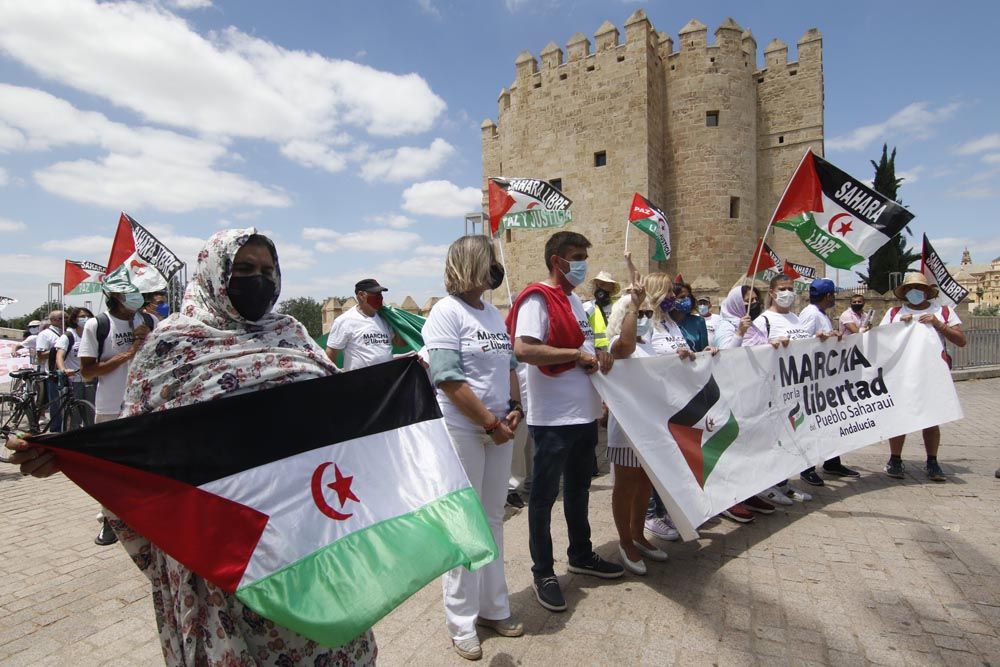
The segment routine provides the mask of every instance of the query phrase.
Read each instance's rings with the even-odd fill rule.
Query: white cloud
[[[1000,164],[1000,153],[990,153],[982,156],[982,161],[988,164]]]
[[[9,181],[9,176],[7,172],[4,168],[0,167],[0,187],[7,185]]]
[[[530,4],[529,0],[504,0],[505,7],[509,12],[514,13],[527,6]]]
[[[435,138],[428,148],[408,147],[401,147],[393,150],[383,151],[367,156],[361,169],[361,175],[368,183],[380,180],[392,182],[410,181],[424,177],[438,169],[449,158],[456,153],[456,149],[442,138]]]
[[[113,242],[113,238],[96,235],[83,236],[50,240],[41,244],[41,249],[50,252],[61,252],[79,255],[83,254],[92,256],[102,263],[110,254]]]
[[[368,221],[373,222],[379,225],[393,229],[404,229],[413,225],[415,221],[413,219],[401,214],[388,214],[384,215],[371,216],[367,218]]]
[[[844,135],[827,139],[826,148],[830,151],[842,151],[863,150],[875,143],[890,141],[895,137],[904,137],[912,139],[925,139],[930,136],[935,126],[950,118],[959,107],[957,102],[932,110],[927,102],[916,102],[908,105],[883,122],[860,127]]]
[[[210,7],[213,5],[212,0],[169,0],[169,4],[173,7],[182,10],[201,9]]]
[[[968,142],[959,147],[956,151],[956,153],[964,155],[974,154],[987,151],[995,151],[1000,150],[1000,133],[993,133]]]
[[[909,185],[919,181],[919,176],[924,170],[923,165],[918,165],[910,169],[896,172],[896,177],[899,179],[903,179],[904,184]]]
[[[0,254],[0,274],[11,275],[21,277],[37,277],[44,278],[48,281],[63,275],[64,260],[59,258],[41,255],[17,254]]]
[[[23,231],[27,228],[24,222],[0,217],[0,232],[16,232]]]
[[[355,52],[354,57],[357,59],[361,59],[365,58],[368,54],[367,50],[362,49]]]
[[[469,212],[482,210],[482,194],[479,188],[469,187],[462,188],[446,180],[436,180],[417,183],[404,190],[402,207],[409,212],[420,215],[429,215],[441,217],[460,217]]]
[[[1000,235],[989,238],[963,237],[932,238],[932,244],[937,251],[948,259],[949,264],[958,264],[962,251],[969,249],[972,255],[973,263],[979,264],[990,261],[1000,253]]]
[[[985,185],[978,185],[952,190],[951,195],[960,199],[979,199],[1000,198],[1000,186],[987,184]]]
[[[104,206],[137,208],[147,206],[174,212],[184,212],[199,208],[224,208],[240,205],[267,206],[287,206],[291,202],[284,192],[264,185],[236,173],[217,169],[216,164],[230,156],[224,143],[190,137],[169,131],[145,127],[134,128],[110,120],[102,114],[80,110],[64,100],[43,91],[0,83],[0,126],[15,130],[6,136],[15,138],[0,149],[38,151],[65,146],[93,146],[107,151],[99,158],[60,162],[34,171],[34,177],[40,186],[54,194],[78,201]]]
[[[347,166],[347,157],[333,150],[328,146],[320,142],[305,140],[294,140],[281,147],[282,154],[292,160],[309,167],[318,167],[330,172],[340,172]]]
[[[378,136],[396,136],[427,131],[447,106],[420,75],[390,73],[349,61],[325,58],[319,53],[289,50],[231,27],[204,35],[197,33],[185,20],[152,3],[100,2],[93,0],[33,0],[29,2],[6,2],[0,5],[0,50],[41,76],[129,109],[149,120],[210,135],[253,137],[284,143],[296,139],[321,139],[348,125]]]
[[[417,0],[417,4],[423,12],[429,15],[440,18],[441,14],[437,7],[436,8],[431,0]]]
[[[374,229],[349,232],[340,232],[326,228],[307,227],[302,230],[302,236],[304,240],[315,242],[314,246],[318,252],[330,253],[342,251],[350,251],[366,253],[399,253],[407,250],[419,244],[421,239],[418,235],[412,232],[399,231],[390,229]]]

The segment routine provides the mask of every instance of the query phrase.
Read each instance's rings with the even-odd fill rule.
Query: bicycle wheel
[[[8,395],[4,395],[0,397],[0,435],[7,435],[14,431],[20,430],[26,425],[27,421],[24,408],[22,402],[13,396]]]
[[[64,404],[62,408],[63,432],[77,428],[81,428],[93,423],[95,412],[94,404],[82,399],[72,399]]]

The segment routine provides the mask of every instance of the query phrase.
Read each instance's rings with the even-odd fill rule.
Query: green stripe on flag
[[[443,496],[407,514],[380,522],[349,534],[326,547],[238,590],[237,597],[250,608],[274,622],[327,646],[334,647],[342,645],[358,636],[433,579],[459,565],[475,570],[496,559],[499,552],[475,489],[467,487]]]
[[[857,253],[847,244],[826,232],[816,224],[814,216],[807,212],[798,217],[776,221],[773,225],[794,232],[808,249],[827,264],[836,268],[849,269],[866,258]]]
[[[634,226],[651,237],[656,241],[657,248],[652,258],[653,261],[667,261],[667,257],[660,238],[660,228],[658,222],[654,219],[648,218],[630,221]]]
[[[703,478],[706,482],[718,461],[727,448],[735,441],[739,434],[739,426],[732,412],[730,412],[729,418],[726,424],[709,439],[702,447],[703,463]]]

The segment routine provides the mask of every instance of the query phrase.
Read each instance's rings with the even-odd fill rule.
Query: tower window
[[[783,144],[784,142],[784,137],[783,135],[779,135],[778,140],[778,144]]]
[[[729,206],[729,219],[735,219],[739,218],[740,198],[734,196],[730,197]]]
[[[567,78],[567,74],[565,73],[561,73],[559,77],[560,80],[566,80]]]
[[[510,243],[511,243],[513,239],[512,236],[512,230],[508,228],[508,229],[505,230],[505,242]]]
[[[606,151],[599,151],[594,154],[594,167],[602,167],[607,164],[607,160]]]
[[[587,73],[588,72],[591,72],[595,70],[595,66],[593,65],[591,65],[586,68]]]
[[[624,62],[625,58],[625,56],[623,55],[619,55],[617,58],[617,62]]]
[[[790,70],[789,75],[792,76],[796,75],[797,74],[797,70]]]
[[[537,82],[535,83],[534,84],[534,88],[537,89],[542,87],[542,83],[541,82]]]
[[[549,180],[550,184],[555,188],[562,191],[562,182],[561,178],[554,178]]]
[[[719,124],[719,111],[715,110],[706,112],[706,126],[711,127],[717,127]]]

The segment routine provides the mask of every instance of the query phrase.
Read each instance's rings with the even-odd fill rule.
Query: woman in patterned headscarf
[[[270,312],[280,293],[280,270],[273,242],[251,229],[221,231],[212,236],[198,256],[197,269],[186,290],[180,313],[165,318],[135,356],[130,367],[123,417],[159,411],[231,395],[328,375],[337,371],[299,322],[287,315]],[[113,516],[110,522],[131,557],[152,582],[154,609],[164,656],[168,665],[330,665],[375,663],[376,647],[370,630],[340,648],[325,647],[254,613],[241,602],[183,566]],[[30,449],[15,454],[27,461],[21,471],[42,476],[55,470]]]

